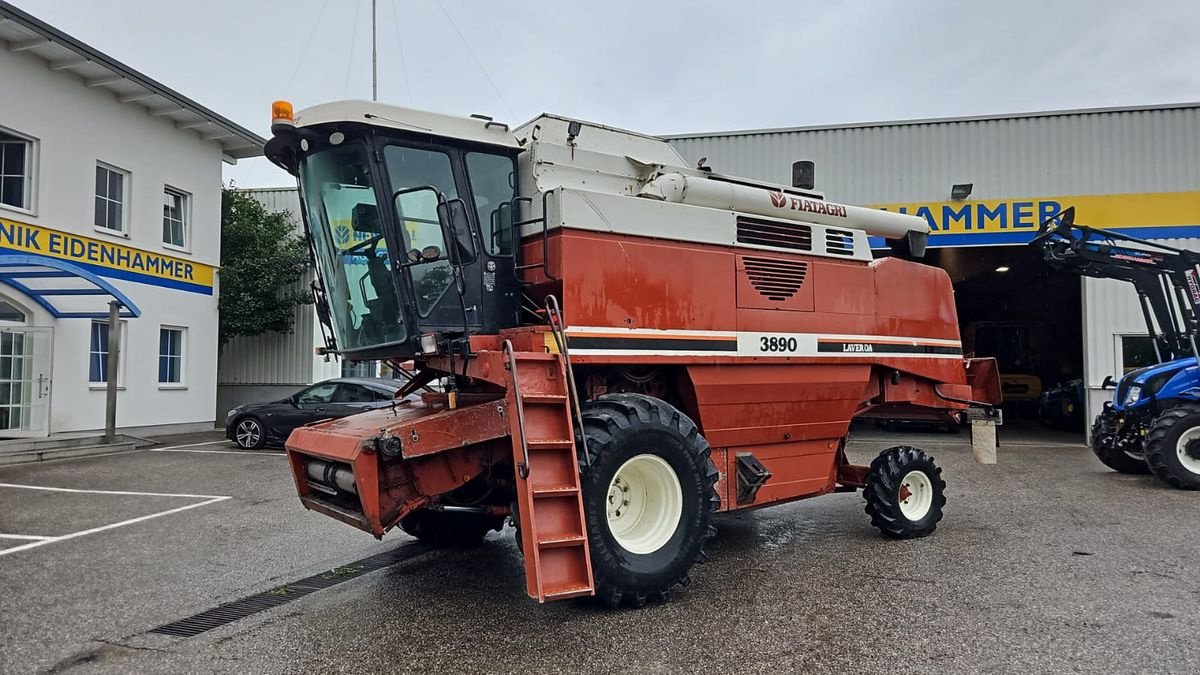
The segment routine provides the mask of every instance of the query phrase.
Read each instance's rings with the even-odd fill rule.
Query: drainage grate
[[[153,629],[147,632],[178,637],[191,637],[255,614],[298,599],[315,592],[412,558],[427,552],[429,547],[414,542],[373,556],[254,595],[230,602],[194,615]]]

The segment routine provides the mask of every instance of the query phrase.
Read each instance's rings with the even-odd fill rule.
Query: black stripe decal
[[[618,350],[667,351],[707,351],[716,353],[737,352],[737,342],[736,338],[714,340],[708,339],[666,338],[644,338],[623,336],[605,337],[585,337],[567,336],[570,349],[595,350],[607,349]]]
[[[864,354],[922,354],[945,355],[962,355],[961,347],[883,343],[861,342],[834,342],[818,341],[818,353],[835,353],[851,355]]]

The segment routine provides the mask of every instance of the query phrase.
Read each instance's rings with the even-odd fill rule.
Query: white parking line
[[[149,451],[158,452],[167,451],[171,451],[179,449],[197,447],[220,444],[227,444],[232,441],[225,439],[215,441],[199,443],[185,444],[178,445],[161,448],[150,448]]]
[[[134,496],[169,497],[204,499],[226,499],[230,497],[209,495],[176,493],[157,493],[147,492],[125,491],[92,490],[28,485],[20,484],[0,483],[0,487],[74,493],[104,494]]]
[[[100,532],[216,503],[230,499],[230,496],[221,496],[175,493],[158,493],[123,491],[92,490],[0,483],[0,487],[72,493],[101,494],[129,496],[168,497],[203,499],[202,501],[163,511],[60,536],[42,538],[22,535],[11,535],[12,538],[31,539],[29,543],[0,550],[0,556]]]
[[[208,450],[186,449],[181,445],[177,448],[170,448],[150,449],[149,452],[169,452],[186,453],[209,454],[232,454],[244,456],[266,455],[271,456],[286,456],[286,453],[280,452],[269,452],[245,450],[234,451],[232,450]]]
[[[51,539],[54,537],[41,536],[6,534],[0,533],[0,539],[8,538],[9,539],[34,540],[44,540]]]

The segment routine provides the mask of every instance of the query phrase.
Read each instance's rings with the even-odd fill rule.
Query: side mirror
[[[437,208],[438,218],[445,234],[445,238],[449,245],[448,257],[452,264],[461,266],[472,262],[478,257],[474,239],[471,231],[465,202],[460,198],[456,198],[440,202]]]

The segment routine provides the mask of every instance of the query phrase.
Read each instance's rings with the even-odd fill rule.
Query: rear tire
[[[1146,443],[1146,462],[1157,477],[1175,488],[1189,490],[1200,490],[1200,405],[1186,404],[1165,411],[1152,424]]]
[[[611,394],[583,404],[582,417],[590,463],[581,461],[583,497],[596,595],[601,602],[613,607],[626,603],[641,606],[648,600],[665,600],[674,585],[688,585],[691,565],[703,559],[703,543],[716,532],[710,517],[721,503],[714,488],[719,475],[710,458],[710,448],[689,417],[664,401],[640,394]]]
[[[1091,431],[1091,443],[1092,451],[1101,462],[1109,468],[1120,473],[1137,475],[1150,473],[1150,469],[1145,458],[1131,454],[1118,447],[1114,424],[1115,420],[1110,420],[1105,416],[1110,414],[1107,410],[1098,415],[1094,422]]]
[[[403,531],[424,543],[437,547],[464,547],[477,545],[483,541],[488,532],[502,529],[504,521],[504,516],[491,516],[479,514],[441,511],[433,511],[421,509],[413,512],[401,519],[400,526]]]
[[[885,450],[871,463],[864,490],[866,509],[872,524],[888,537],[899,539],[919,538],[931,534],[943,515],[945,482],[941,477],[941,470],[927,453],[917,448],[906,446],[897,446]]]

